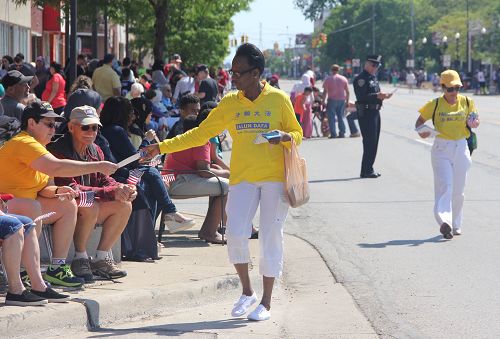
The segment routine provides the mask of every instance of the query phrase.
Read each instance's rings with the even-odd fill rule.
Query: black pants
[[[380,113],[378,110],[369,110],[364,112],[362,115],[358,114],[358,120],[363,140],[363,153],[361,169],[361,175],[373,173],[374,172],[373,165],[376,157],[380,133],[381,124]]]

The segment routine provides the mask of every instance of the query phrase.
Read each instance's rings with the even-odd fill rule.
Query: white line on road
[[[433,146],[431,145],[433,144],[426,141],[418,139],[413,139],[415,141],[429,146]]]

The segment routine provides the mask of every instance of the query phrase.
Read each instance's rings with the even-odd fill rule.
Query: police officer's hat
[[[381,63],[382,57],[381,55],[368,55],[366,60],[377,64],[377,65]]]

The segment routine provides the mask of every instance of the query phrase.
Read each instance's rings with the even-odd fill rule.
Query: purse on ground
[[[310,197],[310,193],[307,176],[307,171],[306,160],[300,157],[295,141],[292,139],[290,149],[284,148],[285,176],[285,192],[289,203],[292,208],[298,207],[308,202]]]

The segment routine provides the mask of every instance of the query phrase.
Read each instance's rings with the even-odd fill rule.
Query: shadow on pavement
[[[179,336],[186,333],[190,333],[196,331],[205,331],[223,329],[237,329],[248,325],[248,320],[244,319],[226,319],[222,320],[206,321],[200,322],[186,323],[170,324],[123,329],[103,328],[92,330],[91,333],[95,333],[95,335],[90,335],[86,338],[102,338],[127,335],[145,333],[155,333],[159,336]],[[215,338],[217,334],[213,333]]]
[[[384,248],[388,246],[410,246],[408,247],[415,246],[419,246],[426,243],[438,243],[448,241],[443,239],[442,234],[434,237],[426,239],[418,240],[419,239],[411,240],[412,239],[404,240],[392,240],[387,242],[381,243],[362,243],[356,244],[362,248]]]

